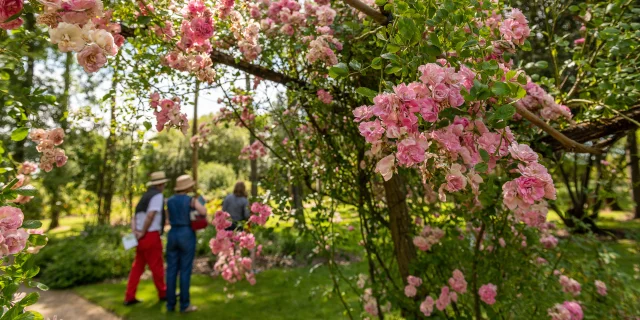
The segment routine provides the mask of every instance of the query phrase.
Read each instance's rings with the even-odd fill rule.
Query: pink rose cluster
[[[579,303],[574,301],[566,301],[562,304],[557,304],[552,308],[548,310],[548,314],[552,320],[582,320],[584,316],[582,309]]]
[[[597,293],[602,296],[606,296],[607,294],[607,287],[605,283],[599,280],[595,280],[595,283],[594,283],[597,290]]]
[[[177,45],[178,49],[171,51],[164,56],[161,60],[163,64],[171,68],[181,71],[187,71],[192,73],[201,81],[211,84],[215,79],[216,74],[213,68],[213,62],[208,54],[212,51],[212,46],[210,40],[214,32],[214,28],[212,14],[211,10],[200,0],[190,0],[182,11],[183,20],[180,27],[180,40]],[[174,37],[171,22],[165,20],[165,26],[160,31],[163,39],[167,41]]]
[[[244,147],[241,151],[240,159],[248,159],[253,160],[266,156],[267,154],[266,148],[264,146],[259,140],[256,140],[250,145]]]
[[[60,52],[77,52],[78,63],[84,68],[85,72],[92,73],[101,69],[107,62],[107,56],[115,56],[126,39],[121,35],[121,25],[112,22],[112,10],[104,11],[102,0],[63,0],[61,1],[40,1],[44,6],[45,12],[39,15],[37,20],[40,24],[49,26],[50,39],[53,44],[57,44]]]
[[[19,17],[11,21],[6,21],[13,16],[20,13],[23,9],[23,0],[2,0],[0,3],[0,29],[10,30],[19,28],[23,23],[23,19]]]
[[[19,180],[11,189],[16,189],[28,184],[30,180],[30,175],[36,171],[38,167],[34,162],[24,161],[20,166],[18,170],[18,175],[15,177]],[[31,196],[19,195],[16,199],[9,201],[17,204],[23,204],[27,203],[35,197]]]
[[[333,100],[331,93],[322,89],[321,89],[317,91],[317,96],[320,101],[325,104],[331,104],[331,103]]]
[[[427,224],[422,230],[418,236],[414,237],[413,242],[415,246],[419,249],[423,251],[427,251],[435,244],[439,243],[440,239],[444,237],[445,233],[444,231],[436,227],[432,227]]]
[[[427,318],[431,315],[434,309],[434,306],[441,311],[445,310],[452,302],[457,302],[458,298],[458,294],[463,294],[467,292],[467,283],[461,270],[455,269],[452,276],[448,281],[450,286],[442,286],[440,294],[436,301],[431,296],[427,296],[424,301],[420,305],[420,310]]]
[[[499,29],[503,39],[507,41],[510,41],[518,45],[523,45],[525,40],[530,34],[530,30],[527,19],[519,9],[512,9],[511,13],[509,18],[504,20],[500,26]]]
[[[232,283],[245,279],[253,286],[256,282],[255,276],[252,270],[252,258],[242,256],[243,249],[250,250],[254,249],[256,246],[254,235],[250,233],[242,231],[238,231],[224,230],[232,225],[229,213],[222,211],[217,211],[212,222],[216,229],[216,237],[211,239],[209,244],[213,254],[217,255],[217,260],[213,269],[220,273],[225,281]]]
[[[497,294],[497,288],[498,287],[493,284],[489,283],[481,286],[478,291],[481,300],[486,303],[490,305],[492,305],[496,302],[495,298]]]
[[[68,159],[68,158],[65,154],[64,150],[55,147],[63,143],[65,134],[63,129],[59,128],[46,131],[42,129],[35,129],[30,132],[29,137],[33,142],[37,143],[36,150],[41,153],[40,160],[40,167],[43,171],[48,172],[52,170],[54,166],[61,167],[65,165]]]
[[[461,88],[471,86],[475,74],[465,67],[458,71],[451,67],[447,67],[446,61],[439,61],[440,64],[432,63],[419,67],[421,82],[415,82],[408,85],[401,84],[393,88],[394,93],[384,93],[374,97],[374,106],[362,106],[354,110],[355,121],[360,123],[359,127],[361,135],[373,146],[371,153],[378,154],[380,150],[380,145],[388,139],[395,139],[397,150],[395,158],[400,166],[409,167],[425,161],[425,153],[429,145],[428,138],[432,138],[444,144],[449,143],[452,151],[460,151],[460,144],[455,133],[462,135],[462,123],[455,123],[456,127],[449,127],[436,134],[420,133],[418,129],[419,116],[424,121],[431,123],[437,122],[439,112],[445,108],[461,106],[465,101],[460,92]],[[378,171],[388,172],[388,165]],[[391,178],[391,174],[383,175],[386,180]],[[385,160],[389,165],[393,161]],[[369,119],[375,117],[374,121]]]
[[[563,288],[563,292],[568,293],[570,293],[575,296],[579,295],[581,291],[581,285],[575,280],[564,275],[560,275],[559,282]]]
[[[407,284],[404,289],[404,292],[407,297],[414,297],[417,293],[417,287],[418,287],[422,284],[422,280],[418,277],[412,276],[408,276],[407,279]]]
[[[362,299],[364,307],[365,312],[372,316],[378,316],[379,312],[378,309],[378,305],[375,297],[373,296],[371,288],[366,288],[363,295]]]
[[[150,104],[157,121],[156,124],[156,128],[160,133],[165,127],[169,128],[173,127],[181,130],[184,135],[188,132],[189,125],[186,113],[181,113],[180,98],[176,97],[172,99],[161,99],[160,94],[155,92],[150,95]]]
[[[194,145],[202,146],[208,143],[209,142],[208,138],[210,133],[211,133],[211,123],[209,123],[205,122],[205,123],[200,124],[198,128],[198,134],[196,135],[191,137],[190,142],[191,146],[196,146]]]
[[[524,217],[530,221],[530,225],[534,225],[538,224],[546,214],[546,208],[547,204],[545,199],[550,199],[552,200],[556,198],[556,190],[554,186],[552,177],[544,166],[534,161],[519,163],[517,172],[521,175],[513,180],[506,182],[503,186],[503,202],[505,206],[516,213],[516,216]]]
[[[567,106],[556,103],[553,97],[547,93],[544,89],[537,84],[529,80],[527,84],[523,86],[527,94],[525,97],[517,101],[516,104],[534,112],[538,112],[543,119],[550,120],[556,120],[560,118],[563,118],[570,122],[572,118],[572,114],[570,110]]]
[[[324,62],[328,66],[332,66],[337,64],[338,60],[336,54],[334,50],[341,51],[343,47],[342,43],[330,34],[322,34],[315,38],[311,40],[309,44],[309,50],[306,56],[307,60],[312,64],[319,62]]]
[[[25,229],[21,228],[23,222],[24,216],[22,212],[19,208],[8,206],[2,206],[0,209],[0,259],[11,254],[15,254],[21,251],[25,248],[29,233]]]
[[[264,226],[267,220],[272,213],[272,210],[270,206],[266,204],[263,204],[256,202],[251,205],[250,211],[255,214],[251,216],[248,221],[251,223],[254,223],[261,226]]]

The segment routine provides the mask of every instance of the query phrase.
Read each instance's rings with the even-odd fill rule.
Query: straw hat
[[[180,175],[176,180],[176,185],[174,189],[176,191],[182,191],[194,186],[196,184],[195,183],[191,177],[192,176],[186,175]]]
[[[157,171],[159,172],[154,172],[150,174],[150,180],[147,184],[147,186],[152,186],[156,185],[163,184],[169,181],[169,179],[166,179],[166,176],[164,171]]]

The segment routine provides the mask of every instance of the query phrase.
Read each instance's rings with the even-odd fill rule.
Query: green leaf
[[[544,69],[548,68],[548,62],[543,60],[536,62],[535,65],[536,68]]]
[[[143,124],[146,129],[146,130],[150,130],[152,128],[152,124],[148,121],[144,121]]]
[[[488,162],[490,160],[490,156],[488,152],[487,151],[483,149],[479,149],[479,153],[484,162]]]
[[[391,53],[386,53],[381,55],[382,58],[387,59],[393,61],[399,61],[400,59],[400,57],[395,54]]]
[[[475,169],[476,172],[486,172],[488,170],[488,166],[487,163],[484,162],[476,164]]]
[[[337,79],[348,76],[348,66],[344,63],[340,63],[329,69],[329,76],[335,79]]]
[[[378,70],[382,68],[382,59],[379,57],[377,57],[372,60],[371,67]]]
[[[503,105],[497,108],[493,116],[495,120],[496,119],[503,120],[508,120],[512,118],[515,115],[516,111],[515,107],[513,105],[507,104],[508,105]]]
[[[25,127],[20,127],[13,131],[11,135],[11,140],[16,141],[20,141],[24,140],[27,136],[29,132],[29,129]]]
[[[508,85],[502,82],[495,82],[492,87],[491,90],[493,93],[499,96],[505,96],[509,94],[510,92]]]
[[[359,70],[361,69],[361,65],[358,61],[354,60],[353,60],[349,62],[349,66],[350,68],[355,70]]]
[[[38,193],[36,188],[30,185],[26,185],[28,186],[23,186],[14,190],[17,194],[27,196],[36,196]]]
[[[149,16],[139,16],[137,20],[138,25],[139,24],[143,24],[144,25],[149,24],[150,21],[151,23],[152,18]]]
[[[375,91],[365,87],[360,87],[356,89],[356,92],[361,95],[365,96],[372,99],[379,94]]]
[[[41,227],[42,226],[42,222],[37,220],[27,220],[23,222],[22,227],[22,228],[27,229],[36,229]]]
[[[406,17],[402,17],[398,22],[398,26],[399,32],[403,41],[406,43],[411,43],[414,37],[418,32],[418,30],[415,23],[413,19]]]
[[[30,280],[27,283],[29,287],[35,287],[43,291],[45,291],[49,290],[49,287],[46,285],[42,283],[36,281]]]
[[[15,318],[17,320],[42,320],[44,319],[42,315],[40,313],[33,311],[28,311],[24,313]]]

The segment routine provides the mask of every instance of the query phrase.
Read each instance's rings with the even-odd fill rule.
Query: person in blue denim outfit
[[[175,190],[177,193],[167,200],[168,218],[171,228],[168,234],[168,240],[166,252],[167,270],[167,311],[174,311],[176,304],[176,288],[178,273],[180,276],[180,312],[192,312],[198,308],[190,304],[190,297],[189,290],[196,245],[196,238],[194,230],[192,230],[190,215],[192,210],[196,210],[200,214],[206,214],[206,208],[194,198],[186,194],[192,190],[195,183],[190,176],[184,175],[177,178]]]

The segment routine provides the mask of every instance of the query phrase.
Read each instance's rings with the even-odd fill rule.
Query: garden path
[[[32,288],[24,288],[20,291],[29,293],[37,290],[41,294],[37,303],[25,309],[32,310],[40,312],[44,317],[44,319],[54,319],[54,316],[57,316],[57,320],[78,320],[89,319],[112,320],[120,320],[121,318],[111,313],[105,309],[81,297],[70,290],[56,290],[42,291]]]

